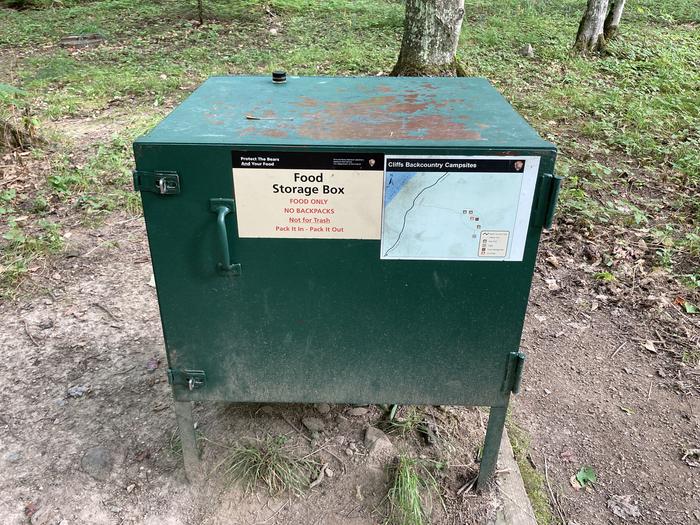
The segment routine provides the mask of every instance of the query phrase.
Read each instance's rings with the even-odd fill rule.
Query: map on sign
[[[450,157],[428,156],[387,156],[385,162],[381,244],[381,259],[410,259],[522,261],[533,198],[539,167],[539,157],[519,156],[458,156]]]

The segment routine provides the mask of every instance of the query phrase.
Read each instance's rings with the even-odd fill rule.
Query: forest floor
[[[1,377],[6,386],[0,396],[0,511],[8,523],[382,523],[386,516],[390,458],[397,453],[433,457],[436,452],[415,433],[393,436],[382,454],[365,447],[364,431],[387,418],[382,407],[199,405],[195,409],[208,478],[191,487],[185,484],[164,368],[165,358],[147,243],[137,194],[130,190],[131,140],[151,127],[206,77],[215,74],[266,74],[280,66],[295,74],[372,75],[387,73],[396,55],[402,24],[401,3],[272,1],[207,2],[208,22],[198,28],[191,7],[168,2],[63,2],[59,8],[23,11],[0,10],[0,109],[36,131],[35,147],[4,152],[0,165]],[[528,359],[522,393],[515,398],[507,425],[539,523],[700,523],[700,402],[700,191],[700,120],[696,94],[700,91],[699,7],[692,1],[643,0],[630,7],[619,37],[605,57],[582,59],[568,53],[581,7],[574,0],[548,3],[509,1],[506,8],[471,2],[458,55],[470,75],[488,77],[545,138],[559,145],[558,170],[567,177],[555,227],[543,237],[522,343]],[[494,513],[497,497],[457,491],[474,475],[486,410],[418,407],[414,410],[443,428],[445,468],[434,471],[442,500],[433,497],[432,516],[435,523],[485,523]],[[229,485],[215,466],[235,442],[282,435],[289,450],[327,466],[334,474],[300,497],[274,496]],[[101,33],[106,39],[100,46],[77,50],[59,46],[60,37],[75,33]],[[583,470],[597,479],[581,490],[571,479]],[[312,434],[302,420],[318,418],[324,428]],[[525,42],[534,45],[534,59],[517,53]]]

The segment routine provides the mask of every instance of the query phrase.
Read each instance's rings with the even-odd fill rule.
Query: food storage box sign
[[[383,259],[487,260],[522,261],[540,159],[532,156],[401,156],[361,153],[233,152],[233,177],[239,235],[243,238],[299,238],[380,240],[378,256]]]

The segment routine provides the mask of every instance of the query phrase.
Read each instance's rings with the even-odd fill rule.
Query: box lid
[[[410,148],[421,147],[473,147],[503,149],[555,149],[552,144],[542,139],[485,78],[370,77],[289,77],[285,83],[276,84],[268,77],[230,76],[210,78],[149,133],[136,140],[142,144],[204,144],[261,147],[283,147],[306,146]]]

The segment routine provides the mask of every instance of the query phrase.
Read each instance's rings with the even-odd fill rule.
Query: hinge
[[[509,393],[518,394],[520,390],[524,364],[526,357],[522,352],[510,352],[508,358],[508,362],[505,381],[503,389],[504,393],[509,394]]]
[[[150,172],[134,170],[133,175],[134,187],[135,191],[147,191],[162,195],[171,195],[180,193],[180,183],[178,174],[175,172],[160,171]]]
[[[549,183],[545,193],[544,206],[545,208],[544,221],[543,225],[545,229],[550,229],[552,225],[561,184],[562,180],[562,177],[551,174],[544,174],[544,181]]]
[[[187,387],[191,391],[203,387],[206,382],[206,376],[204,370],[182,370],[169,368],[167,372],[168,374],[168,382],[172,385],[179,385]]]

